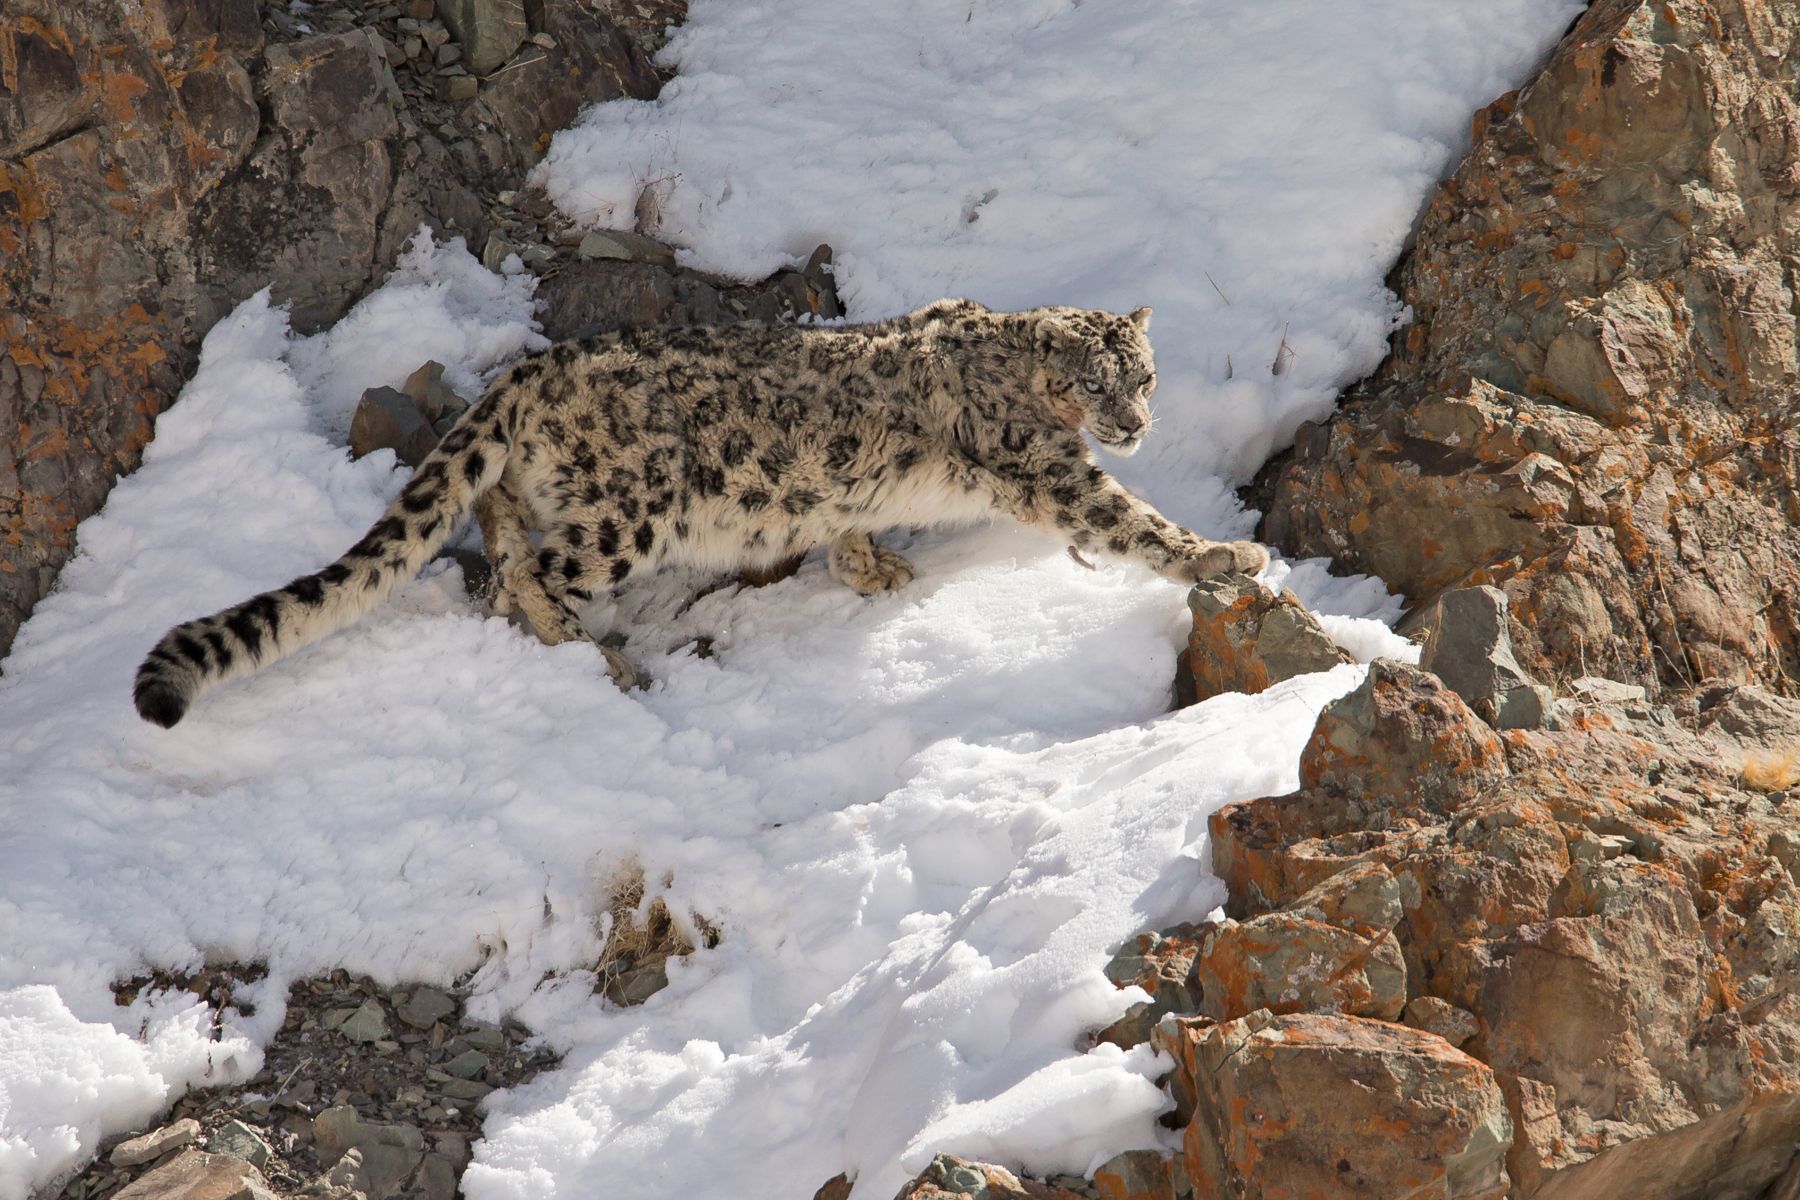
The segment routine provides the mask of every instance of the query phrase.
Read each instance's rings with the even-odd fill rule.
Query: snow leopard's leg
[[[507,581],[520,608],[546,645],[582,639],[596,646],[607,661],[609,675],[624,690],[646,683],[648,679],[621,653],[601,643],[578,618],[576,606],[591,599],[599,591],[623,582],[637,562],[619,546],[618,521],[604,516],[591,524],[567,522],[548,532],[540,549],[513,569]]]
[[[477,502],[475,512],[482,534],[484,552],[491,565],[490,604],[494,615],[508,617],[519,607],[512,580],[517,573],[517,564],[529,561],[535,553],[530,540],[528,511],[504,479]]]
[[[915,570],[909,561],[898,553],[875,544],[868,533],[848,533],[838,537],[830,546],[827,559],[828,569],[833,577],[864,596],[899,588],[915,578]]]
[[[1219,542],[1205,539],[1172,522],[1090,462],[1071,458],[1051,463],[1044,471],[1042,481],[1027,491],[1005,478],[992,475],[990,488],[996,499],[1022,521],[1058,532],[1076,551],[1089,551],[1137,561],[1166,578],[1187,584],[1228,572],[1257,573],[1269,564],[1268,552],[1254,541]]]

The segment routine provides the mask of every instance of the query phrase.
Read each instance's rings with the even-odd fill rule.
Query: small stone
[[[472,1049],[461,1053],[443,1065],[442,1070],[453,1077],[468,1080],[476,1077],[486,1070],[490,1061],[487,1055]]]
[[[403,7],[406,16],[416,20],[431,20],[435,15],[435,0],[407,0]]]
[[[506,1039],[502,1030],[497,1026],[480,1025],[467,1029],[457,1035],[460,1042],[469,1047],[490,1053],[500,1050],[506,1045]]]
[[[169,1125],[121,1143],[109,1155],[108,1162],[114,1166],[127,1167],[143,1164],[175,1149],[191,1143],[199,1136],[201,1126],[193,1118],[185,1118]]]
[[[442,1095],[453,1100],[467,1102],[479,1101],[496,1089],[479,1081],[453,1078],[440,1084],[439,1089]]]
[[[526,0],[444,0],[439,6],[440,14],[467,53],[472,70],[479,74],[486,74],[501,66],[530,35],[526,11]]]
[[[513,247],[497,234],[490,234],[482,252],[481,259],[483,266],[490,271],[499,273],[507,257],[514,253]]]
[[[540,32],[532,35],[529,41],[533,44],[545,49],[557,49],[558,41],[550,34],[546,32]]]
[[[603,995],[614,1004],[624,1007],[640,1005],[668,985],[666,967],[661,963],[651,963],[622,972],[607,979],[601,989]]]
[[[676,257],[671,249],[653,239],[628,231],[592,231],[584,235],[578,246],[578,252],[583,258],[594,259],[606,258],[673,266]]]
[[[1408,1002],[1404,1010],[1403,1021],[1407,1025],[1442,1037],[1453,1046],[1460,1047],[1479,1031],[1479,1023],[1473,1014],[1435,996],[1420,996]]]
[[[437,988],[422,985],[412,989],[396,1007],[396,1014],[400,1020],[416,1029],[428,1030],[439,1021],[455,1013],[457,1005],[455,999],[447,993]],[[431,394],[442,380],[443,364],[429,361],[407,378],[404,389],[418,401],[420,394]]]
[[[378,387],[365,390],[353,417],[348,442],[353,456],[359,458],[377,449],[392,449],[402,462],[416,467],[436,445],[437,435],[419,409],[405,394],[388,387]],[[337,1028],[352,1017],[357,1010],[343,1009],[327,1013],[325,1023],[327,1028]]]
[[[1646,700],[1647,692],[1644,687],[1595,676],[1584,676],[1573,681],[1569,686],[1569,690],[1576,698],[1589,704],[1604,705],[1614,705],[1640,703]]]
[[[541,272],[554,261],[554,254],[546,247],[535,243],[524,247],[520,252],[522,260],[528,268],[536,272]]]
[[[478,81],[471,75],[441,76],[437,81],[437,93],[440,100],[449,103],[463,103],[474,99],[479,91]]]
[[[440,67],[446,67],[460,62],[464,56],[461,48],[452,43],[446,43],[436,48],[435,61]]]
[[[468,1163],[469,1153],[467,1140],[460,1135],[447,1133],[438,1135],[434,1138],[433,1151],[436,1155],[443,1157],[459,1168]]]
[[[370,1000],[365,1002],[338,1026],[339,1032],[352,1041],[365,1044],[383,1040],[388,1030],[385,1014],[377,1002]]]
[[[416,60],[422,56],[426,47],[422,38],[417,36],[410,36],[402,39],[400,47],[405,57],[409,60]]]
[[[240,1159],[259,1169],[266,1166],[272,1154],[271,1148],[258,1131],[240,1121],[234,1120],[212,1133],[208,1138],[207,1147],[210,1152]]]

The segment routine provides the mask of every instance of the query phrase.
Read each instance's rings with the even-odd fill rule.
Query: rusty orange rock
[[[1276,1016],[1264,1011],[1222,1025],[1205,1019],[1166,1022],[1157,1036],[1177,1061],[1176,1073],[1193,1095],[1193,1117],[1183,1135],[1183,1160],[1196,1197],[1230,1196],[1253,1200],[1299,1197],[1481,1197],[1499,1200],[1507,1186],[1505,1154],[1512,1141],[1511,1122],[1501,1090],[1489,1068],[1435,1036],[1398,1025],[1337,1015],[1303,1014]]]

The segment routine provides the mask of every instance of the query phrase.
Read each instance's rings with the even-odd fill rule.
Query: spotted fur
[[[575,614],[582,602],[668,562],[725,570],[766,567],[813,546],[826,545],[832,575],[865,595],[901,586],[914,576],[909,562],[871,539],[888,527],[971,521],[1001,513],[1058,533],[1075,549],[1135,560],[1180,582],[1267,564],[1255,544],[1208,542],[1170,522],[1095,465],[1082,429],[1111,450],[1130,454],[1149,428],[1154,375],[1145,308],[1126,316],[1063,307],[1000,314],[968,301],[941,301],[897,320],[847,329],[741,325],[627,331],[562,343],[507,370],[426,459],[381,519],[337,563],[219,613],[177,626],[150,653],[136,675],[135,702],[145,720],[172,727],[204,688],[263,666],[354,622],[417,572],[473,508],[495,569],[497,613],[521,612],[545,643],[593,639]],[[637,677],[623,657],[602,647],[614,680],[628,686]]]

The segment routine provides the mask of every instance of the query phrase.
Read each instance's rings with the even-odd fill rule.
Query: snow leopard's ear
[[[1147,331],[1153,311],[1149,306],[1137,308],[1129,314],[1129,318],[1140,331]]]
[[[1038,319],[1033,329],[1033,340],[1036,350],[1041,354],[1048,354],[1071,343],[1077,336],[1074,330],[1059,318],[1052,316],[1046,316]]]

